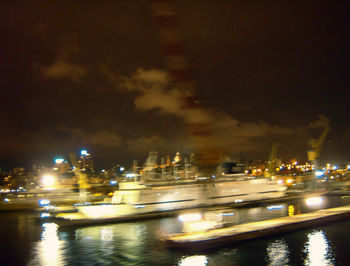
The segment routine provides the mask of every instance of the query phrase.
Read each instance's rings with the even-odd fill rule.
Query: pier
[[[315,226],[340,220],[350,218],[350,205],[345,206],[320,210],[308,213],[261,221],[247,223],[216,229],[212,229],[204,231],[177,234],[163,239],[167,247],[172,248],[178,248],[196,250],[204,250],[229,245],[236,244],[240,242],[274,235]]]

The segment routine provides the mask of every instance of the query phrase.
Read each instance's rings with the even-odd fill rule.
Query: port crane
[[[328,124],[323,131],[323,132],[319,138],[317,139],[310,139],[309,144],[309,148],[307,152],[308,158],[309,161],[313,162],[318,160],[319,158],[321,149],[324,142],[330,130],[330,126]]]
[[[328,124],[324,129],[321,135],[318,139],[310,139],[309,142],[309,148],[307,152],[308,158],[309,161],[313,164],[314,168],[313,172],[314,176],[312,181],[310,185],[310,189],[313,189],[315,184],[316,178],[316,172],[318,169],[320,152],[326,138],[330,130],[330,126]]]
[[[264,176],[267,178],[271,177],[275,172],[277,165],[277,159],[278,146],[277,142],[274,142],[272,146],[271,152],[270,152],[269,156],[269,160],[267,166],[267,171],[264,172]]]

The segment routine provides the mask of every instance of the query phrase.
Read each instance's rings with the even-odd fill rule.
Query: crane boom
[[[314,161],[318,159],[320,154],[321,149],[326,138],[330,130],[330,126],[328,124],[319,138],[320,139],[311,139],[309,142],[309,149],[307,152],[309,161]]]

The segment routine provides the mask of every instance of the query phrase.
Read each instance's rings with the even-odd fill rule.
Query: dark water
[[[344,221],[263,239],[259,239],[210,251],[192,253],[184,251],[167,250],[158,238],[165,235],[182,231],[182,224],[177,217],[150,220],[128,223],[111,224],[70,229],[59,228],[56,224],[49,221],[38,221],[39,213],[17,212],[15,213],[0,213],[0,228],[1,242],[0,251],[1,265],[350,265],[350,221]],[[285,203],[277,203],[250,208],[238,209],[226,209],[224,220],[230,223],[239,223],[279,217],[293,213],[301,213],[317,209],[350,204],[350,197],[326,197],[320,206],[308,207],[302,200]]]

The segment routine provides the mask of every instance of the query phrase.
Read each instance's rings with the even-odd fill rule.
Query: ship
[[[172,179],[166,178],[155,178],[156,173],[150,174],[152,171],[144,171],[143,178],[139,178],[135,175],[132,181],[125,181],[118,183],[119,187],[113,194],[112,198],[103,202],[78,204],[75,205],[76,212],[72,213],[58,213],[53,217],[56,222],[61,225],[78,225],[116,221],[121,221],[146,218],[149,217],[159,217],[171,214],[183,210],[196,208],[238,204],[282,197],[285,195],[286,187],[276,180],[269,178],[251,176],[239,170],[241,168],[239,164],[234,164],[229,166],[230,171],[226,171],[218,175],[209,176],[191,175],[191,178],[181,178],[180,176],[188,177],[189,166],[184,167],[184,172],[178,167]],[[144,168],[149,170],[150,159]],[[166,176],[163,170],[161,176]],[[221,172],[226,169],[220,169]]]

